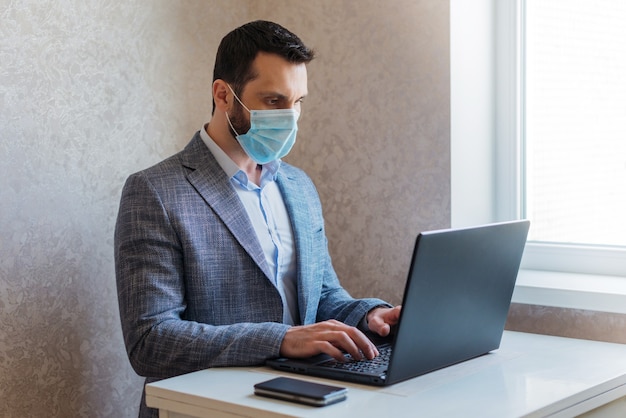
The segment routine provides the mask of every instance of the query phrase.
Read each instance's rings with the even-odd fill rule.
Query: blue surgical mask
[[[246,107],[237,96],[229,85],[231,91],[237,100],[250,114],[250,128],[247,133],[243,134],[237,133],[233,126],[226,112],[228,122],[231,128],[235,132],[237,140],[248,156],[258,164],[265,164],[283,157],[288,154],[295,142],[298,127],[297,122],[299,114],[295,109],[250,110]]]

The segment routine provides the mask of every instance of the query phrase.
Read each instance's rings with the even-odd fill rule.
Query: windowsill
[[[622,277],[584,274],[566,273],[523,269],[519,271],[517,282],[512,301],[516,303],[587,310],[626,314],[626,280]]]

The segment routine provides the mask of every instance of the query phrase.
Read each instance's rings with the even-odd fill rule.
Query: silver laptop
[[[400,320],[391,337],[386,339],[371,337],[382,354],[375,359],[356,361],[347,356],[347,362],[338,362],[329,356],[321,355],[306,359],[276,358],[266,363],[274,369],[353,382],[383,386],[392,384],[483,355],[499,348],[530,224],[527,219],[465,228],[422,232],[417,237],[404,293]]]

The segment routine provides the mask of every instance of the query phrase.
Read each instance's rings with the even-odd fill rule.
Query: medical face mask
[[[237,133],[233,126],[226,112],[228,122],[231,128],[235,132],[237,140],[249,157],[258,164],[265,164],[283,157],[288,154],[295,142],[298,127],[297,122],[299,114],[295,109],[252,110],[248,109],[241,101],[229,86],[238,102],[250,113],[250,128],[247,133],[243,134]]]

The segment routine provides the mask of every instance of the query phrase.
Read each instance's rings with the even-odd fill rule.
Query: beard
[[[234,107],[232,112],[228,116],[233,127],[229,126],[232,136],[236,138],[237,135],[242,135],[248,132],[250,128],[250,120],[246,116],[244,112],[248,112],[237,102]]]

